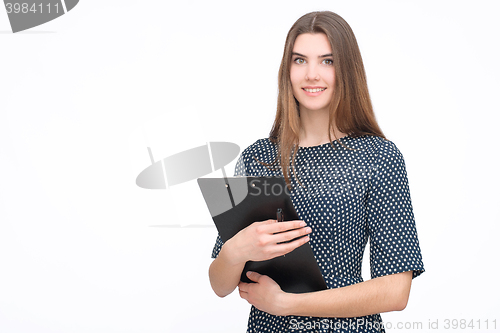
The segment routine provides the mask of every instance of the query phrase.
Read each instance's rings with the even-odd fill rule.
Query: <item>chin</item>
[[[329,110],[329,106],[328,105],[314,106],[310,105],[312,106],[303,105],[302,107],[305,112],[310,111],[314,112],[315,111],[327,111]]]

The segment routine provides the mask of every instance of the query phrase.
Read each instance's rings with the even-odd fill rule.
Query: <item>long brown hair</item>
[[[376,121],[368,90],[366,76],[359,48],[353,32],[347,22],[341,16],[329,11],[318,11],[309,13],[299,18],[291,28],[287,36],[283,56],[278,75],[279,85],[279,90],[276,117],[269,137],[272,142],[278,144],[278,153],[275,160],[271,163],[259,162],[267,167],[276,163],[278,159],[286,182],[290,189],[290,166],[296,179],[294,164],[299,147],[299,141],[300,119],[298,103],[294,96],[290,78],[293,46],[298,35],[305,33],[322,33],[326,35],[331,45],[335,72],[335,90],[329,106],[329,141],[334,148],[330,132],[334,132],[334,125],[339,131],[354,137],[364,135],[371,135],[385,138]]]

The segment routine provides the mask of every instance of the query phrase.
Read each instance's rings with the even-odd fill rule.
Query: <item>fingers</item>
[[[240,281],[238,285],[238,289],[240,297],[248,301],[248,296],[249,290],[254,283],[248,283],[242,282]],[[261,278],[264,276],[254,271],[248,271],[246,274],[248,278],[256,283],[258,283]]]
[[[275,257],[286,254],[290,252],[304,244],[310,240],[309,236],[305,236],[298,239],[296,239],[290,242],[278,244],[275,246],[276,252]]]
[[[261,222],[255,222],[251,225],[241,231],[233,238],[234,244],[237,244],[236,248],[238,253],[244,253],[245,262],[249,260],[256,261],[261,261],[271,259],[289,252],[310,240],[307,235],[312,232],[311,228],[307,227],[305,222],[301,220],[288,221],[276,223],[276,220],[269,219]],[[285,241],[288,245],[283,247]],[[299,241],[297,238],[301,238]]]
[[[301,246],[310,240],[309,236],[306,235],[292,241],[281,243],[272,243],[272,245],[268,245],[263,251],[265,255],[263,260],[271,259],[288,253]]]
[[[305,222],[300,220],[288,221],[276,223],[276,220],[269,220],[275,222],[273,223],[267,223],[260,226],[259,231],[267,233],[278,233],[300,228],[302,228],[306,226]]]
[[[299,220],[289,221],[262,225],[258,227],[265,228],[265,232],[263,229],[257,230],[257,232],[265,234],[265,238],[261,238],[262,242],[261,244],[267,247],[265,251],[267,254],[265,259],[268,259],[280,256],[290,252],[304,244],[310,240],[309,235],[312,231],[311,227],[306,227],[306,222]]]
[[[240,281],[238,285],[239,290],[243,292],[248,292],[248,287],[249,283],[247,283]]]
[[[276,241],[277,244],[285,242],[310,234],[313,230],[309,227],[303,227],[303,228],[292,230],[285,232],[273,235],[273,241]]]
[[[248,292],[250,283],[241,282],[241,280],[238,285],[238,289],[240,297],[248,301]],[[248,277],[248,274],[247,275]]]
[[[239,289],[239,293],[240,297],[248,301],[248,292],[242,291],[240,287]]]

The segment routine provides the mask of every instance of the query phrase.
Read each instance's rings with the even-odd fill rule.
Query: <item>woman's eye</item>
[[[297,58],[293,61],[298,64],[302,64],[305,63],[305,60],[301,58]]]
[[[331,59],[326,59],[322,61],[327,65],[333,65],[333,60]]]

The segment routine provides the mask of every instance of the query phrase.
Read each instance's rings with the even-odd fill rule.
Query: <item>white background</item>
[[[481,320],[481,327],[495,319],[500,330],[498,273],[499,194],[498,159],[499,85],[498,14],[496,1],[315,1],[270,1],[232,2],[98,1],[82,0],[72,11],[50,23],[13,35],[5,11],[0,9],[0,268],[0,332],[245,332],[249,305],[235,293],[221,300],[211,290],[207,274],[216,231],[195,180],[163,190],[145,190],[135,185],[136,176],[151,163],[146,147],[151,147],[155,160],[213,141],[236,142],[242,149],[268,135],[276,111],[277,75],[287,31],[301,15],[314,10],[332,10],[345,18],[356,34],[366,68],[371,96],[379,124],[388,138],[394,141],[405,157],[418,232],[426,272],[413,281],[410,301],[405,311],[381,315],[386,322],[423,322],[423,332],[431,320],[444,329],[445,319]],[[234,162],[225,167],[230,176],[234,171]],[[369,279],[366,261],[363,278]],[[220,170],[208,176],[222,176]]]

